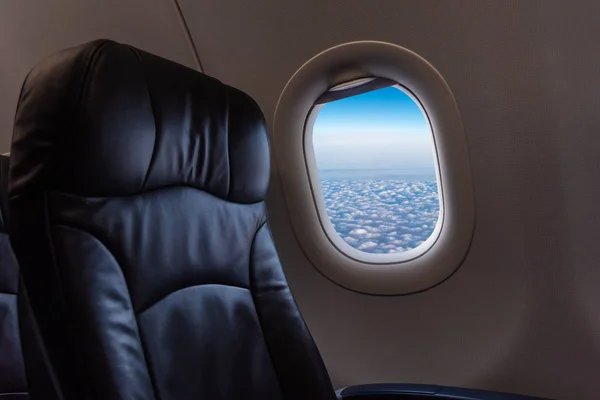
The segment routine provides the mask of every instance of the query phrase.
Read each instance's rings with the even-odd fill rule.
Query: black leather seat
[[[9,165],[10,159],[6,156],[0,156],[0,399],[5,400],[27,399],[27,387],[23,362],[19,332],[19,325],[17,295],[19,283],[19,270],[5,227],[5,222],[7,215],[7,188]]]
[[[60,52],[37,65],[28,75],[20,97],[11,152],[10,203],[12,240],[47,353],[52,375],[64,399],[142,399],[146,400],[227,399],[336,399],[327,372],[289,290],[273,244],[266,217],[264,200],[269,180],[269,152],[263,116],[257,105],[246,94],[200,73],[132,47],[102,40]],[[32,375],[30,385],[39,384]]]

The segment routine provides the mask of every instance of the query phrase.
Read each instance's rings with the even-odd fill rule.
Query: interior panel
[[[405,297],[377,297],[360,295],[341,288],[321,276],[303,255],[291,230],[279,182],[274,179],[269,200],[269,211],[276,244],[295,295],[337,386],[369,382],[398,381],[475,387],[566,399],[594,397],[600,386],[595,376],[600,369],[600,272],[597,268],[600,252],[595,233],[600,226],[600,218],[595,211],[600,201],[600,187],[597,179],[600,113],[599,81],[600,59],[597,20],[600,4],[589,0],[573,3],[557,0],[518,1],[464,0],[441,2],[412,0],[371,2],[355,0],[280,2],[269,0],[221,2],[185,0],[181,2],[206,72],[243,89],[256,98],[271,123],[277,100],[286,82],[303,63],[317,53],[337,44],[358,40],[381,40],[407,47],[429,60],[444,76],[457,99],[465,128],[474,182],[477,221],[471,250],[461,268],[449,281],[429,291]]]

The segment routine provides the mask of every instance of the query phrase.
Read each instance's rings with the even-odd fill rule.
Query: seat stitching
[[[86,92],[89,88],[90,79],[87,78],[92,74],[92,70],[96,67],[96,63],[101,53],[104,48],[117,45],[117,43],[110,41],[106,41],[101,43],[89,54],[88,59],[84,67],[83,73],[79,77],[79,82],[77,82],[79,89],[74,105],[75,111],[80,111],[82,104],[81,102]]]
[[[152,116],[154,124],[154,137],[153,148],[150,161],[148,167],[141,185],[140,192],[143,192],[145,186],[151,170],[154,164],[157,150],[157,134],[156,111],[155,107],[150,91],[150,87],[148,81],[147,73],[144,61],[139,53],[135,47],[127,46],[133,53],[139,62],[142,70],[149,100],[152,112]]]
[[[112,194],[102,195],[92,195],[80,194],[67,191],[55,191],[49,190],[46,192],[53,194],[60,194],[82,198],[95,199],[111,199],[124,198],[138,196],[159,191],[177,188],[188,188],[193,189],[219,199],[230,204],[251,205],[256,205],[264,202],[264,200],[260,200],[255,202],[241,202],[228,200],[203,189],[191,185],[178,183],[171,185],[167,185],[136,193],[120,194],[116,195]],[[22,195],[11,196],[11,200],[17,198]]]
[[[225,111],[226,115],[225,116],[225,129],[226,141],[225,141],[227,149],[226,153],[228,170],[227,169],[228,177],[228,181],[227,192],[225,198],[227,201],[231,192],[232,180],[231,160],[230,151],[230,142],[229,144],[230,138],[229,128],[230,124],[229,122],[230,108],[230,102],[228,90],[224,90],[225,94],[225,100],[226,104]]]
[[[198,286],[217,285],[240,288],[241,289],[250,290],[250,288],[239,285],[224,283],[195,283],[182,286],[170,291],[156,299],[153,300],[141,307],[140,310],[136,310],[132,300],[132,308],[135,315],[139,315],[154,305],[170,295],[176,292],[192,287]],[[54,224],[58,227],[64,227],[86,233],[95,239],[104,246],[115,259],[120,267],[127,284],[127,281],[125,274],[121,266],[122,264],[117,258],[115,254],[104,241],[96,234],[84,227],[70,223],[64,223],[58,222]]]
[[[57,278],[58,290],[62,307],[66,310],[66,302],[63,289],[61,275],[59,271],[53,236],[51,230],[51,225],[49,211],[49,199],[48,192],[43,192],[44,202],[44,223],[52,260],[52,267],[54,273]],[[56,395],[60,399],[64,398],[61,387],[56,376],[55,367],[48,358],[44,357],[43,361],[47,366],[50,379]],[[36,318],[35,314],[32,309],[32,318]]]
[[[144,365],[145,365],[155,398],[160,400],[154,382],[153,376],[150,370],[146,355],[146,350],[141,335],[141,331],[139,327],[133,303],[129,289],[128,280],[121,263],[114,253],[106,243],[93,233],[75,226],[71,226],[66,224],[55,223],[54,227],[64,227],[85,233],[100,243],[113,258],[121,272],[127,288],[127,292],[131,306],[132,312],[134,316],[136,331],[137,329],[140,344],[144,358]]]
[[[187,289],[206,286],[219,286],[236,288],[248,291],[250,291],[250,289],[242,286],[229,284],[211,283],[201,283],[199,284],[192,284],[181,287],[171,291],[168,293],[162,296],[158,299],[153,301],[149,304],[141,308],[141,310],[134,312],[138,315],[140,315],[160,302],[170,296],[176,293]]]
[[[64,290],[62,284],[62,277],[59,270],[55,248],[54,239],[51,230],[51,223],[49,213],[49,199],[48,192],[43,192],[44,200],[44,213],[46,236],[47,234],[52,260],[53,272],[57,278],[57,282],[59,286],[58,290],[60,294],[60,300],[64,309],[66,309],[67,302],[64,295]]]
[[[80,75],[75,77],[75,81],[68,84],[74,86],[73,91],[76,91],[73,103],[66,101],[60,111],[58,129],[63,128],[66,132],[71,133],[72,128],[76,123],[72,117],[73,111],[76,116],[82,112],[83,100],[88,93],[90,88],[90,77],[94,74],[98,61],[106,48],[117,45],[117,43],[109,40],[100,43],[88,54],[82,71]],[[71,137],[67,134],[58,136],[57,144],[53,148],[61,148],[58,144],[62,145]]]
[[[274,372],[277,377],[277,384],[279,387],[279,391],[283,397],[283,391],[280,385],[281,378],[273,361],[272,352],[266,337],[263,330],[262,324],[262,320],[260,311],[256,304],[254,282],[254,256],[255,242],[259,232],[267,225],[267,219],[258,226],[258,227],[251,243],[249,259],[249,271],[250,277],[249,281],[250,285],[250,291],[253,302],[254,308],[258,319],[258,323],[269,357]]]

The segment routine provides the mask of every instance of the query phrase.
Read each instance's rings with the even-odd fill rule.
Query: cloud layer
[[[322,180],[321,185],[329,218],[335,229],[342,239],[355,248],[368,253],[396,253],[415,248],[426,240],[432,233],[439,217],[439,202],[437,181],[373,180]]]

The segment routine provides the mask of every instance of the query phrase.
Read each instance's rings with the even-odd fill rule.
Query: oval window
[[[274,166],[286,205],[288,220],[272,221],[273,230],[292,228],[295,239],[310,263],[326,277],[343,287],[362,293],[385,295],[409,294],[432,288],[450,277],[466,257],[473,235],[475,223],[475,209],[467,147],[459,111],[449,86],[434,67],[412,51],[389,43],[362,41],[339,45],[318,54],[308,61],[290,78],[279,99],[273,120],[273,142]]]
[[[377,85],[371,84],[380,80],[374,79],[362,85],[362,90],[354,82],[334,87],[318,100],[319,105],[313,110],[312,143],[318,178],[313,180],[316,194],[320,192],[324,206],[322,222],[349,246],[366,253],[395,255],[420,247],[432,236],[441,220],[440,193],[437,170],[437,160],[431,127],[422,106],[415,97],[399,85],[387,80]],[[349,95],[338,95],[342,88],[348,88]]]

